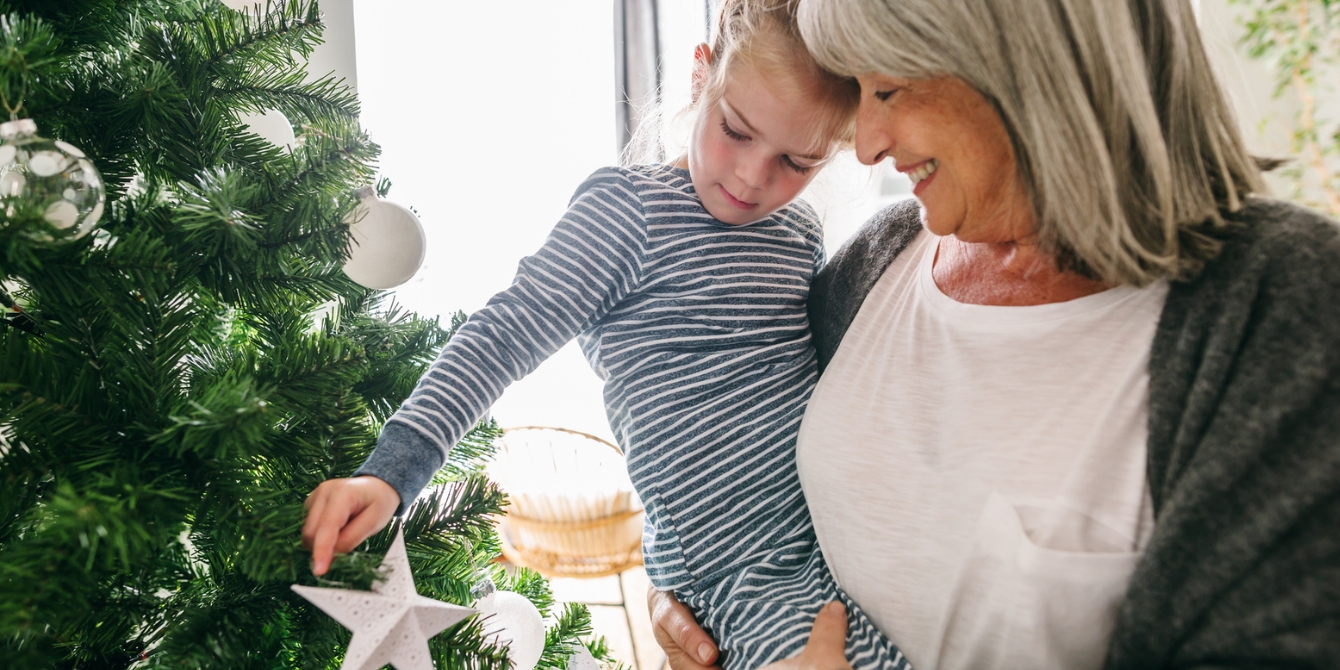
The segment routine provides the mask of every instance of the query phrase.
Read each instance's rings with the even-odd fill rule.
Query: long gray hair
[[[1259,171],[1245,147],[1234,116],[1212,72],[1188,0],[801,0],[797,19],[807,47],[823,67],[848,77],[876,73],[909,80],[950,76],[963,80],[995,105],[1011,138],[1020,176],[1035,209],[1039,242],[1062,266],[1108,282],[1141,286],[1164,277],[1190,278],[1218,253],[1227,224],[1223,215],[1238,210],[1248,195],[1266,190]]]

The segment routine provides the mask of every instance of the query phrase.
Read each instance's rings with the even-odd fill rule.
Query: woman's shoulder
[[[1238,226],[1238,232],[1225,243],[1225,251],[1230,259],[1243,258],[1270,258],[1295,262],[1319,263],[1331,269],[1340,270],[1336,262],[1336,254],[1340,253],[1340,223],[1318,212],[1292,203],[1266,198],[1252,198],[1239,210],[1225,217]]]
[[[881,275],[891,261],[924,229],[921,219],[919,202],[912,197],[885,207],[874,215],[834,254],[830,265],[834,266],[834,274],[850,275],[855,273]]]
[[[1340,223],[1317,212],[1295,204],[1267,198],[1251,198],[1241,209],[1226,216],[1236,229],[1224,241],[1220,254],[1195,278],[1185,283],[1184,289],[1225,294],[1250,292],[1273,303],[1288,303],[1296,307],[1331,298],[1340,300]]]
[[[889,206],[872,216],[853,237],[837,251],[812,283],[809,299],[809,316],[821,367],[831,358],[867,295],[892,262],[923,229],[919,203],[913,198]]]

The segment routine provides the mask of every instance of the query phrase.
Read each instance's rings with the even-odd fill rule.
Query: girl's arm
[[[513,382],[522,378],[570,340],[602,318],[640,283],[646,248],[645,216],[633,183],[623,170],[611,169],[597,172],[581,186],[566,212],[537,253],[522,260],[512,285],[496,295],[458,330],[408,398],[383,429],[377,447],[353,476],[373,476],[385,482],[397,495],[395,510],[403,513],[445,461],[449,451]],[[350,549],[390,520],[385,511],[390,499],[386,487],[372,487],[342,479],[324,482],[311,496],[303,538],[313,548],[314,568],[320,575],[328,564],[332,549]]]

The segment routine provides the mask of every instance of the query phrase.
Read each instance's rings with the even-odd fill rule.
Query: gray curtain
[[[645,124],[657,122],[654,113],[658,105],[661,80],[661,53],[658,16],[658,0],[614,0],[616,84],[616,110],[617,138],[620,155],[624,156],[630,142],[642,130],[656,134],[656,129],[641,127]],[[662,156],[650,156],[656,160],[662,160]]]

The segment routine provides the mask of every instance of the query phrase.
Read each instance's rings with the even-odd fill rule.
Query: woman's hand
[[[834,601],[826,605],[817,615],[807,645],[798,656],[764,666],[761,670],[853,670],[845,655],[847,624],[845,609],[841,603]]]
[[[335,553],[347,553],[389,522],[401,501],[395,489],[382,479],[371,476],[326,480],[310,493],[304,504],[307,514],[302,533],[303,545],[312,551],[313,573],[318,576],[326,574]]]
[[[716,646],[710,635],[699,626],[688,608],[677,600],[671,593],[659,591],[652,587],[648,591],[648,607],[656,640],[666,654],[671,670],[722,670],[714,664],[718,655]]]

